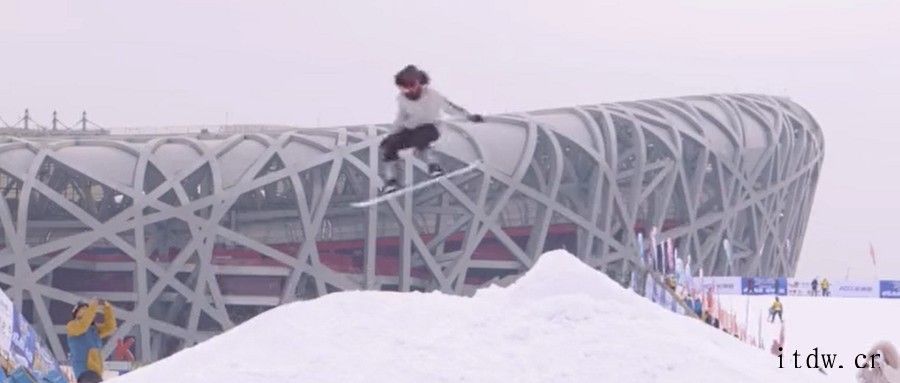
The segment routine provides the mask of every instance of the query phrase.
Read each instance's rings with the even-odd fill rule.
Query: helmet
[[[402,87],[410,87],[418,83],[422,85],[427,85],[429,82],[429,78],[426,72],[419,69],[413,65],[407,65],[395,75],[395,85]]]

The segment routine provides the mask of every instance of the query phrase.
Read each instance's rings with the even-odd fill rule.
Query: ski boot
[[[444,171],[439,164],[429,164],[428,167],[428,174],[430,178],[436,178],[441,176],[444,175]]]
[[[382,195],[390,193],[398,190],[402,187],[401,186],[395,179],[390,179],[386,181],[385,181],[384,185],[378,191],[379,195]]]

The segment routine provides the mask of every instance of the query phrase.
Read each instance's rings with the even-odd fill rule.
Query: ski
[[[414,191],[438,182],[441,180],[465,173],[475,169],[482,161],[477,160],[464,167],[434,178],[399,189],[373,198],[365,201],[354,202],[349,205],[360,208],[363,207],[368,207],[390,199],[400,195]]]

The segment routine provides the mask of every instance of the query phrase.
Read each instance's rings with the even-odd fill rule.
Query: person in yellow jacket
[[[775,297],[775,300],[769,309],[770,317],[768,321],[773,322],[776,315],[778,316],[779,320],[783,323],[782,313],[783,311],[782,303],[780,301],[778,297]]]
[[[821,290],[822,292],[822,296],[830,296],[830,283],[827,278],[823,278],[821,282],[820,283]]]
[[[102,377],[103,371],[103,359],[100,352],[103,338],[107,338],[115,332],[117,325],[112,306],[108,302],[92,299],[89,303],[79,302],[72,311],[72,320],[67,323],[67,339],[70,353],[69,357],[75,377],[79,377],[86,371],[91,370]],[[97,311],[102,305],[103,315],[103,321],[99,324],[94,324]]]

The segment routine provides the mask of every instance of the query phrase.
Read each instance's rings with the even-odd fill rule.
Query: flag
[[[691,266],[690,265],[691,260],[691,256],[689,253],[686,257],[685,268],[685,277],[688,285],[692,290],[695,289],[694,282],[692,274]]]
[[[723,242],[723,246],[728,264],[728,272],[731,273],[732,261],[732,250],[731,245],[728,239],[724,239]]]
[[[874,248],[871,242],[870,241],[870,246],[869,253],[873,263],[873,265],[877,267],[875,253]]]
[[[713,315],[718,319],[717,313],[718,315],[719,307],[715,294],[715,285],[708,290],[707,298],[708,304],[708,309],[711,315]]]
[[[750,324],[749,320],[750,312],[750,301],[749,297],[747,297],[746,302],[744,328],[745,326],[744,336],[746,337],[749,330]]]
[[[699,273],[700,281],[700,300],[703,304],[703,311],[709,311],[709,301],[706,296],[706,288],[703,284],[703,269],[702,265],[701,265]]]
[[[674,252],[675,264],[675,269],[676,279],[681,286],[686,286],[686,278],[684,272],[685,270],[684,263],[680,257],[679,259],[677,248]]]
[[[758,323],[758,330],[759,348],[763,350],[764,346],[762,331],[762,312],[759,312]]]
[[[659,265],[658,264],[658,260],[656,235],[657,231],[656,227],[652,227],[650,236],[651,244],[651,249],[650,253],[651,261],[653,268],[652,270],[658,270]]]
[[[670,237],[667,241],[667,269],[669,273],[673,273],[675,271],[674,250],[673,240]]]
[[[648,263],[646,262],[643,242],[643,235],[642,233],[638,233],[637,237],[638,247],[638,254],[642,264],[646,269],[648,265]]]
[[[665,253],[665,243],[658,243],[656,251],[656,257],[657,271],[661,273],[665,273],[666,266]]]
[[[652,274],[646,272],[645,276],[644,297],[652,300],[653,294],[653,290],[652,292],[653,286],[654,288]]]
[[[637,277],[635,271],[632,270],[631,272],[631,276],[629,284],[629,289],[633,291],[637,291],[637,287],[636,283]]]

